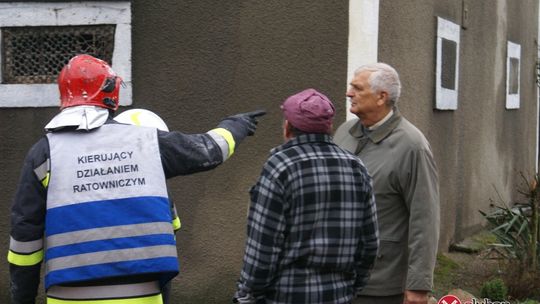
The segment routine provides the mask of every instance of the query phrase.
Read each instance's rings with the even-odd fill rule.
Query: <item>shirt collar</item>
[[[312,133],[308,134],[302,134],[298,136],[294,137],[283,144],[271,149],[270,153],[273,154],[286,149],[293,146],[302,144],[318,142],[322,142],[330,144],[334,144],[331,136],[327,134],[319,134]]]
[[[362,125],[359,120],[349,129],[349,133],[356,138],[367,137],[373,142],[377,144],[385,138],[396,128],[400,121],[401,121],[402,117],[398,109],[394,109],[392,115],[387,118],[385,122],[374,130],[370,130]]]
[[[394,112],[392,108],[389,113],[382,119],[373,125],[367,128],[371,131],[373,131],[375,130],[386,122],[392,116]]]

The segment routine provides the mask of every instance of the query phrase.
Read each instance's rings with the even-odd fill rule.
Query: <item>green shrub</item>
[[[492,205],[496,209],[490,213],[481,211],[480,212],[487,221],[498,242],[492,245],[504,252],[504,258],[509,261],[513,260],[517,260],[520,273],[537,273],[540,269],[539,265],[540,255],[540,242],[539,238],[540,230],[540,173],[535,175],[530,184],[524,174],[521,174],[523,181],[523,186],[517,191],[526,197],[526,201],[509,204],[501,200],[502,206]]]
[[[503,301],[507,299],[507,293],[508,291],[506,286],[502,279],[496,278],[491,280],[484,283],[481,289],[481,298],[487,298],[493,301]]]
[[[531,181],[522,173],[523,184],[516,190],[524,196],[524,201],[512,203],[504,202],[496,190],[500,200],[500,204],[491,206],[496,208],[490,212],[479,211],[487,221],[493,234],[497,239],[497,243],[491,244],[501,256],[504,270],[504,290],[511,298],[523,300],[528,299],[540,299],[540,173],[536,173]],[[487,294],[496,287],[488,284],[482,292]],[[493,300],[497,299],[485,296]]]

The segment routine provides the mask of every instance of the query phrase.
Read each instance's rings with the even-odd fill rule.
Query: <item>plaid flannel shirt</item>
[[[256,184],[250,189],[251,203],[248,220],[246,249],[236,295],[240,303],[333,303],[350,303],[356,292],[360,291],[367,281],[378,250],[378,232],[375,206],[370,176],[359,158],[335,145],[330,136],[319,134],[305,134],[294,138],[284,144],[273,149]]]

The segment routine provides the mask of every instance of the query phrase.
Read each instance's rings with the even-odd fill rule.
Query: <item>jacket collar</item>
[[[303,134],[295,137],[287,141],[287,142],[272,149],[271,149],[270,153],[273,154],[286,149],[293,146],[298,145],[309,143],[322,142],[329,144],[334,144],[331,136],[327,134],[317,134],[311,133],[309,134]]]
[[[73,107],[65,108],[52,119],[45,127],[45,131],[55,131],[65,127],[75,127],[79,130],[91,130],[102,126],[106,122],[109,117],[109,110],[104,108],[93,106],[75,106]]]
[[[350,135],[354,137],[359,139],[363,137],[367,137],[371,141],[376,144],[380,142],[385,138],[396,128],[400,121],[401,121],[402,117],[398,109],[394,107],[394,113],[384,124],[380,126],[376,129],[372,131],[362,125],[359,120],[351,127],[349,131]]]

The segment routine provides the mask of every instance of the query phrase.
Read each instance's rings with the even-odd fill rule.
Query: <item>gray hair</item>
[[[383,63],[374,63],[360,66],[359,68],[355,70],[355,76],[365,71],[372,72],[368,78],[368,82],[370,85],[372,90],[379,92],[383,91],[388,93],[388,101],[391,106],[395,106],[400,96],[401,90],[401,84],[398,73],[394,68],[387,64]]]

